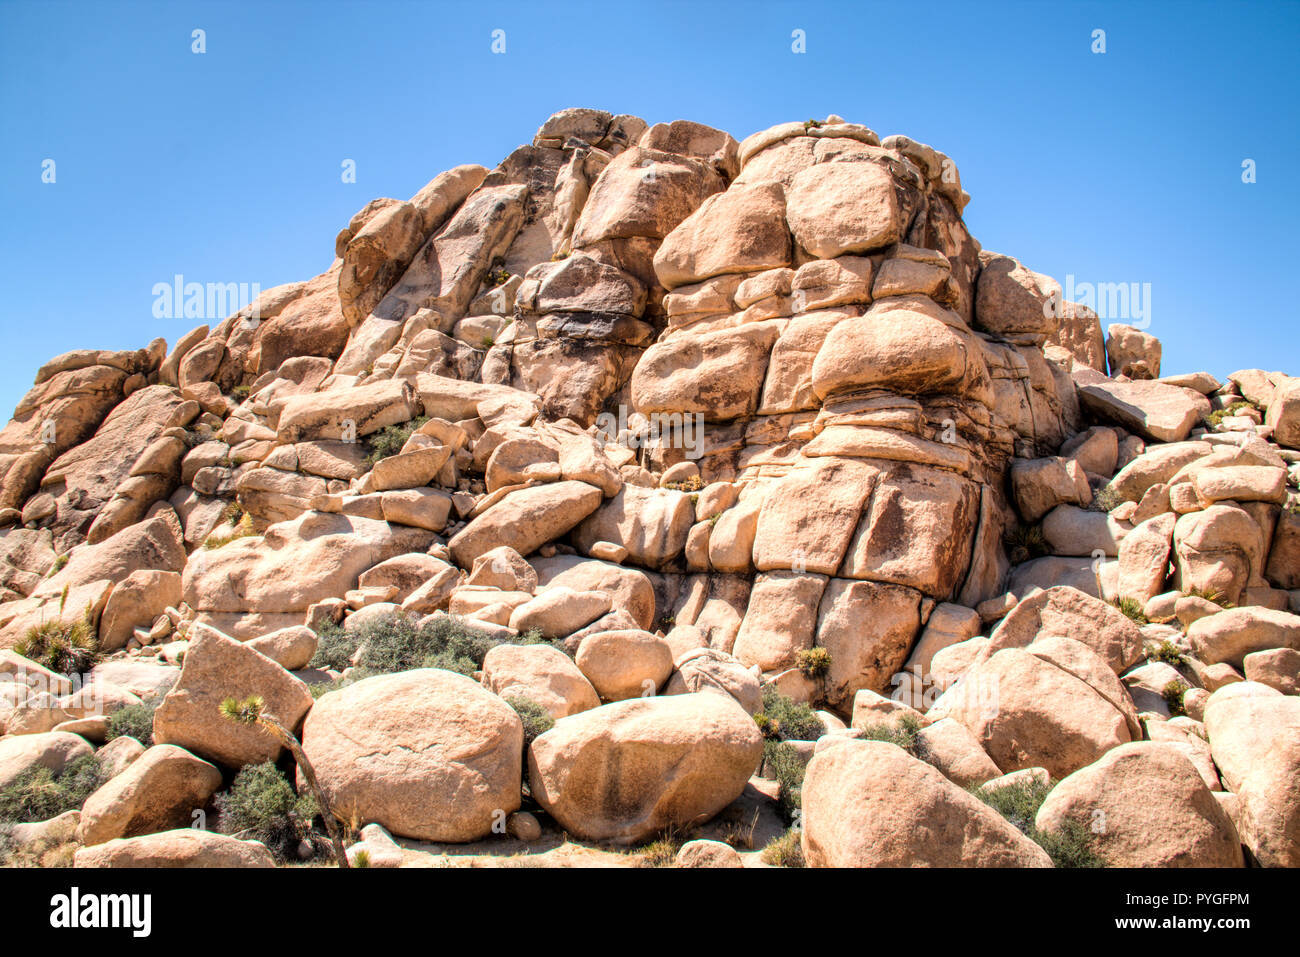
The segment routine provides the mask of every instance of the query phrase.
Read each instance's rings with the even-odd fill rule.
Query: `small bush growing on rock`
[[[762,862],[775,867],[798,868],[807,867],[802,852],[800,830],[792,827],[779,837],[770,842],[764,849],[761,856]]]
[[[792,821],[801,806],[801,789],[807,767],[794,747],[787,742],[770,739],[764,742],[764,764],[768,772],[773,775],[779,784],[778,805],[787,821]]]
[[[60,674],[73,674],[87,672],[99,659],[97,638],[88,621],[83,618],[71,621],[65,621],[59,618],[31,627],[13,647],[15,652]]]
[[[1144,612],[1142,603],[1131,597],[1122,597],[1113,602],[1114,606],[1130,619],[1140,626],[1151,623]]]
[[[1212,411],[1205,418],[1205,422],[1211,427],[1218,427],[1225,418],[1239,415],[1254,408],[1253,404],[1244,400],[1233,403],[1225,409]]]
[[[684,838],[675,829],[670,827],[663,832],[653,841],[645,845],[641,850],[638,863],[643,867],[670,867],[675,865],[676,857],[684,842]]]
[[[203,541],[203,548],[207,550],[217,549],[239,539],[254,536],[258,534],[254,526],[252,516],[241,511],[240,516],[234,524],[220,525]]]
[[[1088,508],[1095,511],[1108,512],[1112,511],[1126,501],[1118,491],[1110,485],[1106,485],[1097,490],[1094,494]]]
[[[479,670],[488,651],[503,641],[457,618],[441,616],[421,625],[415,617],[400,613],[395,613],[374,619],[352,633],[333,623],[320,629],[317,651],[310,664],[314,667],[341,670],[350,666],[357,651],[362,650],[355,663],[368,673],[384,674],[420,668],[439,668],[467,675]],[[520,644],[546,643],[540,632],[533,630],[514,640]]]
[[[1181,649],[1168,639],[1162,639],[1159,643],[1148,650],[1147,656],[1149,660],[1163,662],[1176,667],[1185,663],[1185,656]]]
[[[757,725],[767,738],[779,740],[816,740],[826,733],[825,725],[808,704],[797,702],[781,693],[769,683],[762,688],[763,709],[754,716]]]
[[[57,775],[44,766],[31,767],[17,776],[7,787],[0,791],[0,823],[18,823],[44,821],[71,810],[78,809],[102,783],[100,763],[91,755],[85,755],[72,761]]]
[[[132,737],[147,748],[153,746],[153,723],[154,713],[162,701],[158,699],[124,707],[112,713],[108,718],[108,728],[106,740],[110,740],[124,736]]]
[[[1175,717],[1185,715],[1184,697],[1189,688],[1185,681],[1175,679],[1168,682],[1162,690],[1162,697],[1168,707],[1171,716]]]
[[[704,488],[704,483],[699,475],[693,475],[686,479],[681,481],[667,483],[664,487],[668,489],[693,493],[700,491]]]
[[[369,452],[364,463],[371,468],[382,459],[399,453],[412,434],[428,421],[428,416],[418,416],[403,424],[387,426],[370,435],[367,440]]]
[[[46,577],[51,577],[58,573],[67,563],[69,559],[69,555],[65,553],[57,555]]]
[[[1219,590],[1211,588],[1191,587],[1186,590],[1184,594],[1190,597],[1197,597],[1218,605],[1222,608],[1229,608],[1234,607],[1232,602],[1226,601],[1224,595]]]
[[[808,678],[815,679],[823,676],[828,672],[832,662],[831,654],[827,649],[819,647],[805,649],[798,652],[795,659],[796,667]]]
[[[533,741],[539,736],[552,728],[555,723],[554,719],[546,709],[532,699],[522,696],[511,696],[504,699],[516,712],[520,717],[523,723],[524,733],[524,749],[525,753]]]
[[[1050,550],[1047,544],[1040,525],[1017,525],[1006,533],[1004,540],[1010,561],[1014,564],[1020,564],[1048,554]]]
[[[883,741],[897,745],[914,757],[924,759],[924,747],[918,735],[922,727],[920,719],[910,714],[905,714],[896,721],[875,723],[868,725],[861,729],[859,740]]]
[[[214,800],[220,813],[219,828],[222,833],[262,842],[281,860],[297,859],[299,846],[305,841],[316,850],[323,837],[313,832],[312,821],[319,809],[309,795],[298,795],[285,777],[272,762],[243,767],[236,775],[228,791],[217,794]]]
[[[1105,866],[1105,861],[1095,850],[1093,836],[1083,824],[1074,820],[1067,820],[1060,831],[1039,831],[1035,824],[1036,814],[1052,788],[1052,783],[1035,779],[1027,779],[989,790],[977,785],[969,789],[970,793],[994,809],[1046,852],[1057,868],[1097,868]]]

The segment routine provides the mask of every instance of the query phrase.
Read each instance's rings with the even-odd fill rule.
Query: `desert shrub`
[[[783,695],[770,683],[762,688],[763,709],[753,717],[767,738],[780,740],[816,740],[826,733],[825,726],[810,706]]]
[[[1105,860],[1096,852],[1094,837],[1083,824],[1074,820],[1067,820],[1060,831],[1039,831],[1035,824],[1036,815],[1052,787],[1051,783],[1032,778],[987,790],[979,785],[969,789],[973,795],[991,807],[1044,850],[1057,868],[1097,868],[1105,866]]]
[[[807,866],[802,853],[800,833],[799,829],[791,828],[780,837],[769,843],[764,849],[761,856],[762,861],[771,866],[793,868],[802,868]]]
[[[801,807],[801,790],[806,770],[806,766],[797,750],[788,742],[769,739],[764,742],[764,763],[769,773],[773,775],[779,784],[778,799],[778,806],[787,821],[793,821],[796,813]]]
[[[160,699],[127,706],[114,712],[108,717],[108,730],[106,739],[111,740],[118,737],[127,736],[134,738],[147,748],[153,746],[153,721],[154,713],[161,702]]]
[[[827,674],[832,662],[832,655],[827,649],[820,647],[801,650],[796,654],[795,661],[796,667],[808,678],[815,679]]]
[[[1050,550],[1044,536],[1040,525],[1018,525],[1007,531],[1004,537],[1004,543],[1008,553],[1008,557],[1013,564],[1019,564],[1048,554]]]
[[[58,618],[32,627],[14,644],[13,651],[59,674],[77,674],[87,672],[99,659],[98,640],[89,623],[83,618],[68,621]]]
[[[688,478],[680,481],[672,482],[667,483],[664,487],[668,489],[692,493],[698,492],[704,488],[704,483],[701,477],[697,475],[693,475]]]
[[[1162,690],[1162,696],[1172,717],[1182,716],[1186,714],[1184,702],[1184,697],[1189,688],[1186,682],[1179,679],[1175,679],[1168,682]]]
[[[1182,650],[1168,639],[1163,639],[1147,650],[1147,656],[1149,660],[1167,663],[1176,667],[1185,662],[1185,656]]]
[[[225,514],[227,521],[220,524],[210,533],[203,543],[203,548],[207,550],[217,549],[239,539],[259,534],[255,529],[252,516],[242,511],[238,506],[234,504],[234,511],[228,505]],[[230,516],[239,515],[234,521],[230,521]]]
[[[638,856],[640,867],[669,867],[674,866],[677,854],[684,843],[684,838],[675,828],[669,827],[658,835],[655,839],[642,847]]]
[[[69,559],[69,555],[65,553],[57,555],[46,577],[52,577],[65,567]]]
[[[1209,588],[1205,588],[1193,586],[1187,589],[1184,594],[1190,597],[1195,597],[1203,599],[1218,605],[1224,609],[1234,607],[1233,603],[1226,600],[1222,592],[1217,589]]]
[[[85,755],[72,761],[58,774],[43,766],[30,768],[20,774],[0,792],[0,822],[13,823],[44,821],[79,807],[103,783],[100,763],[91,755]]]
[[[916,715],[905,714],[894,721],[874,723],[861,728],[859,740],[883,741],[897,745],[914,757],[924,759],[924,746],[919,737],[919,733],[922,727],[921,721]]]
[[[429,416],[419,416],[402,424],[387,426],[373,433],[366,439],[368,452],[365,462],[369,468],[382,459],[399,453],[412,434],[428,421]]]
[[[1233,403],[1225,409],[1216,410],[1208,414],[1205,418],[1205,422],[1212,427],[1218,427],[1225,418],[1239,415],[1255,407],[1249,402],[1244,400]]]
[[[415,616],[394,613],[374,619],[352,633],[332,623],[321,629],[317,651],[311,662],[311,667],[343,669],[349,666],[358,649],[357,665],[369,673],[384,674],[420,668],[439,668],[467,675],[479,670],[488,651],[503,641],[455,617],[439,616],[421,625]],[[514,641],[523,645],[545,641],[539,633],[530,632]]]
[[[1144,612],[1144,605],[1136,599],[1131,597],[1121,597],[1111,603],[1126,616],[1140,626],[1151,623]]]
[[[1104,512],[1111,512],[1127,500],[1113,487],[1107,484],[1096,491],[1088,507],[1092,510]]]
[[[552,728],[556,722],[547,710],[539,704],[531,699],[523,696],[512,696],[504,699],[516,712],[522,720],[524,729],[524,749],[525,753],[533,741],[539,736]]]
[[[229,789],[214,798],[219,814],[219,828],[222,833],[263,842],[280,860],[297,859],[300,844],[305,840],[316,849],[320,849],[321,837],[312,831],[312,821],[318,811],[315,802],[306,794],[299,796],[285,777],[272,762],[243,767],[236,775]],[[324,843],[324,850],[328,853],[328,844]]]

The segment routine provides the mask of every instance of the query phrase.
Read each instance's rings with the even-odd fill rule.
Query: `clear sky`
[[[0,259],[5,277],[0,302],[0,416],[11,411],[46,358],[76,348],[137,348],[159,334],[172,343],[197,322],[154,317],[154,285],[181,273],[188,281],[273,285],[316,275],[331,264],[334,236],[356,210],[378,195],[407,198],[445,168],[472,161],[492,167],[561,107],[587,106],[640,115],[651,123],[686,117],[725,129],[739,138],[777,123],[839,114],[885,135],[902,132],[950,154],[973,198],[965,219],[980,243],[1063,281],[1150,284],[1150,331],[1163,340],[1166,372],[1262,367],[1300,373],[1300,311],[1290,290],[1296,275],[1300,3],[844,3],[710,2],[498,3],[466,2],[21,2],[0,0]],[[206,53],[191,52],[195,29],[205,30]],[[1256,183],[1241,182],[1245,159],[1255,161]],[[356,163],[356,183],[342,182],[341,163]],[[1092,53],[1094,30],[1105,30],[1105,53]],[[494,30],[505,30],[505,53],[492,52]],[[804,31],[806,53],[792,52],[795,30]],[[56,181],[41,181],[50,158]]]

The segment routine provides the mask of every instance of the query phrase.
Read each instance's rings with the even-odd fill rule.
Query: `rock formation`
[[[39,765],[56,771],[106,740],[112,710],[154,700],[153,745],[125,758],[79,812],[77,865],[269,863],[260,845],[177,831],[233,771],[277,758],[278,741],[221,720],[220,701],[253,694],[302,741],[333,803],[365,832],[350,858],[401,864],[396,841],[530,840],[548,825],[590,843],[642,844],[665,830],[699,828],[758,789],[772,814],[777,743],[807,768],[800,845],[810,865],[1048,865],[1048,853],[965,788],[1051,783],[1036,829],[1063,832],[1102,809],[1114,826],[1092,843],[1112,864],[1145,865],[1300,864],[1300,673],[1300,379],[1274,372],[1162,375],[1160,341],[1137,327],[1110,324],[1013,257],[983,250],[962,221],[968,196],[952,159],[930,146],[838,118],[782,124],[741,140],[708,126],[573,109],[558,112],[493,170],[465,165],[440,174],[408,201],[373,199],[336,235],[333,262],[315,278],[274,288],[223,321],[132,352],[79,350],[48,361],[0,435],[0,643],[0,700],[0,774],[6,782]],[[374,635],[393,624],[461,630],[494,648],[458,670],[447,657],[367,672],[355,659],[308,668],[322,636]],[[83,682],[42,668],[34,636],[82,628],[103,659]],[[773,700],[812,706],[826,734],[800,738],[774,718]],[[682,854],[691,866],[736,866],[706,840]],[[534,736],[511,708],[522,697],[555,726]],[[904,744],[851,740],[907,726]],[[340,682],[317,700],[307,686]]]

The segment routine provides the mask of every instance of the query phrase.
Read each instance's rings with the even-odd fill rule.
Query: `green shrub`
[[[518,714],[523,722],[524,732],[524,749],[525,753],[533,741],[539,736],[552,728],[555,723],[554,719],[546,709],[531,699],[521,696],[512,696],[504,699]]]
[[[65,567],[69,559],[69,555],[65,553],[57,555],[46,577],[52,577]]]
[[[1111,603],[1127,617],[1140,626],[1151,623],[1144,612],[1142,603],[1133,597],[1121,597]]]
[[[802,853],[800,833],[799,829],[791,828],[780,837],[769,843],[764,849],[761,856],[762,861],[768,865],[777,867],[798,868],[806,867],[806,863]]]
[[[1244,400],[1233,403],[1225,409],[1215,410],[1205,417],[1205,422],[1212,427],[1216,427],[1220,425],[1225,417],[1236,416],[1255,407],[1249,402]]]
[[[79,809],[86,799],[103,783],[101,767],[93,755],[85,755],[72,761],[57,775],[44,766],[30,768],[20,774],[0,792],[0,822],[15,823],[44,821],[71,810]]]
[[[1052,784],[1038,779],[1026,779],[990,790],[977,785],[969,789],[973,795],[991,807],[1044,850],[1057,868],[1097,868],[1105,866],[1105,861],[1096,851],[1094,837],[1084,825],[1075,820],[1067,820],[1061,830],[1044,832],[1037,829],[1035,819],[1039,809],[1052,788]]]
[[[158,699],[122,708],[109,715],[108,724],[107,741],[118,737],[127,736],[134,738],[147,748],[153,746],[153,716],[162,700]]]
[[[1168,682],[1162,690],[1162,696],[1168,707],[1171,717],[1178,717],[1186,714],[1184,702],[1184,697],[1189,688],[1186,682],[1179,679],[1175,679]]]
[[[214,800],[219,813],[219,828],[222,833],[263,842],[280,860],[297,859],[300,844],[306,840],[315,850],[328,849],[328,843],[312,830],[312,821],[318,812],[315,802],[306,794],[299,796],[273,762],[243,767],[236,775],[229,790],[218,794]]]
[[[206,550],[218,549],[241,538],[259,535],[254,526],[252,516],[242,511],[237,504],[232,503],[226,510],[227,523],[219,524],[208,536],[204,541],[202,547]],[[233,521],[229,521],[232,515],[239,515]]]
[[[1164,662],[1174,666],[1179,666],[1185,662],[1185,656],[1181,649],[1168,639],[1163,639],[1146,653],[1148,660]]]
[[[1094,495],[1088,507],[1093,511],[1109,512],[1123,504],[1126,500],[1112,485],[1107,485],[1098,489]]]
[[[1010,560],[1013,564],[1019,564],[1048,554],[1050,550],[1044,536],[1040,525],[1019,525],[1008,530],[1003,540]]]
[[[796,813],[801,807],[801,790],[806,770],[806,766],[797,750],[789,742],[769,739],[764,742],[764,763],[768,772],[772,774],[779,784],[778,805],[787,821],[793,821]]]
[[[796,654],[795,661],[796,666],[804,676],[813,679],[821,677],[828,673],[833,658],[827,649],[820,647],[813,648],[801,650]]]
[[[84,617],[73,621],[65,621],[59,618],[29,628],[25,635],[15,643],[13,650],[18,654],[38,663],[59,674],[79,674],[88,671],[100,659],[97,637]]]
[[[675,828],[669,827],[654,840],[643,846],[639,855],[639,864],[643,867],[669,867],[674,866],[677,854],[685,841]]]
[[[860,740],[882,741],[897,745],[914,757],[925,759],[924,746],[919,737],[922,726],[920,719],[916,715],[904,714],[896,720],[869,724],[860,730]]]
[[[424,624],[419,624],[416,617],[400,613],[394,613],[371,620],[353,633],[332,624],[321,629],[317,651],[311,662],[312,667],[341,670],[349,666],[358,649],[362,649],[356,664],[369,673],[384,674],[420,668],[439,668],[467,675],[479,670],[488,651],[503,641],[455,617],[439,616]],[[528,632],[515,643],[528,644],[544,642],[539,633]]]
[[[762,688],[763,709],[753,717],[766,737],[781,740],[816,740],[826,733],[825,725],[811,707],[783,695],[769,683]]]
[[[418,416],[403,424],[386,426],[367,437],[368,454],[365,460],[366,465],[371,468],[382,459],[399,453],[411,435],[429,420],[429,416]]]

